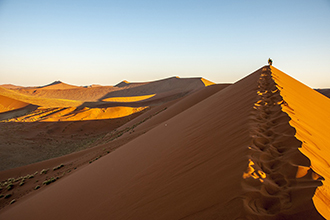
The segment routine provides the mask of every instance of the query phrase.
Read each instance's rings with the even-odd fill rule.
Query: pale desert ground
[[[185,78],[173,77],[151,82],[131,83],[125,80],[114,86],[95,85],[82,87],[70,85],[59,81],[41,87],[24,87],[8,84],[0,86],[0,219],[154,219],[330,219],[330,100],[327,96],[328,90],[313,90],[273,66],[265,66],[232,84],[216,84],[203,78]]]

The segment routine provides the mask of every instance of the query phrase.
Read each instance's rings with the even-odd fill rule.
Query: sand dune
[[[14,110],[19,109],[25,107],[29,105],[29,103],[22,102],[5,96],[0,95],[0,101],[1,99],[0,106],[0,113]]]
[[[64,108],[44,108],[40,107],[31,112],[24,114],[25,115],[14,117],[16,118],[7,119],[6,122],[45,122],[68,121],[76,121],[95,120],[112,119],[125,117],[134,114],[143,110],[149,108],[145,106],[143,107],[136,107],[116,106],[118,107],[100,108],[87,108],[87,107],[80,109],[72,107]],[[0,117],[1,120],[1,114]]]
[[[2,87],[8,89],[15,89],[24,88],[21,86],[19,86],[11,84],[4,84],[0,85],[0,87]]]
[[[103,101],[110,102],[135,102],[145,100],[153,97],[157,94],[150,94],[152,95],[137,96],[121,97],[113,97],[105,99],[101,100]]]
[[[48,85],[40,87],[15,87],[12,85],[3,85],[3,90],[0,90],[0,94],[22,101],[25,100],[29,103],[45,107],[66,107],[70,106],[72,107],[81,104],[81,101],[88,102],[94,102],[104,100],[104,99],[118,97],[116,98],[124,97],[141,96],[153,94],[157,94],[159,96],[163,93],[173,93],[173,91],[183,96],[189,92],[195,91],[209,85],[215,84],[214,83],[202,78],[184,78],[182,79],[175,77],[146,83],[131,83],[124,81],[114,86],[81,87],[77,86],[73,86],[59,81],[56,81]],[[55,104],[50,104],[49,102],[53,102]]]
[[[328,119],[329,99],[295,80],[273,67],[265,66],[232,85],[214,85],[203,78],[189,79],[171,78],[148,83],[132,84],[126,81],[117,85],[118,89],[106,94],[98,101],[84,104],[91,107],[84,106],[56,109],[52,112],[34,114],[45,119],[70,119],[74,121],[28,123],[36,128],[47,123],[48,130],[59,136],[74,134],[83,126],[89,131],[98,130],[102,136],[93,143],[91,148],[46,161],[0,172],[0,180],[15,178],[6,181],[13,182],[12,198],[16,199],[14,204],[9,205],[9,200],[0,199],[0,219],[20,219],[28,216],[34,219],[268,219],[320,219],[329,218],[329,163],[328,133],[330,129]],[[108,115],[107,109],[126,108],[129,116],[135,108],[143,108],[147,102],[152,107],[147,111],[139,111],[132,120],[127,117],[113,119],[103,128],[100,123],[105,122],[103,115]],[[23,180],[27,183],[20,188],[16,181],[35,171],[35,181]],[[30,190],[38,185],[37,181],[57,181],[48,185],[41,185],[40,190]],[[30,128],[30,137],[37,136],[36,129]],[[50,168],[47,176],[40,173],[43,168]],[[104,131],[106,126],[112,126],[105,135]],[[127,103],[127,106],[105,106]],[[101,120],[89,121],[88,117]],[[145,95],[156,94],[150,98]],[[7,123],[8,129],[13,124]],[[26,131],[21,133],[27,135]]]
[[[56,99],[52,98],[44,98],[27,95],[22,94],[16,90],[12,90],[6,89],[0,87],[0,94],[7,97],[18,101],[27,103],[39,106],[48,107],[73,107],[81,105],[84,102],[82,102],[78,100]]]
[[[120,119],[89,121],[69,122],[62,122],[52,123],[48,122],[40,123],[19,123],[19,127],[20,133],[12,132],[18,125],[7,123],[7,133],[0,137],[11,145],[5,156],[0,158],[2,162],[0,169],[8,166],[7,162],[13,162],[18,165],[28,164],[29,161],[41,160],[37,158],[44,158],[50,154],[55,155],[61,155],[69,150],[73,151],[84,146],[98,146],[54,159],[41,162],[0,172],[0,180],[29,174],[46,169],[50,169],[59,164],[65,164],[65,172],[73,173],[74,169],[78,167],[83,166],[106,152],[112,151],[156,126],[208,97],[229,85],[213,85],[215,86],[206,87],[200,91],[192,94],[179,100],[175,100],[153,108],[149,111],[142,114],[140,113],[129,116],[130,120],[127,117]],[[29,146],[29,148],[24,150],[23,157],[21,151],[17,145],[14,148],[12,143],[18,135],[20,138],[20,143],[22,147]],[[38,184],[36,180],[40,182],[45,181],[45,176],[40,175],[36,175],[33,180],[34,184],[29,188],[35,188]],[[112,130],[109,134],[100,139],[100,134]],[[16,195],[14,188],[14,195],[11,199],[20,199],[20,195]],[[61,146],[52,147],[57,141],[61,142]],[[19,187],[22,194],[25,190],[30,193],[32,191]],[[13,149],[15,153],[13,158],[8,156]],[[43,131],[42,138],[38,136],[38,132]],[[38,154],[30,151],[33,149],[38,149]],[[33,145],[26,141],[33,141]],[[1,149],[7,146],[2,146],[0,142]],[[0,199],[0,210],[2,204]]]
[[[154,94],[158,94],[165,93],[171,91],[176,91],[181,93],[185,93],[197,90],[203,88],[207,85],[212,84],[211,82],[204,84],[201,78],[184,78],[173,77],[169,78],[156,81],[145,83],[131,83],[123,82],[117,85],[117,87],[124,88],[130,88],[128,89],[123,89],[116,91],[110,93],[103,97],[103,99],[113,97],[119,97],[140,96]]]
[[[160,105],[169,101],[177,99],[213,83],[209,81],[199,78],[184,79],[176,78],[169,78],[167,79],[146,83],[130,83],[123,81],[128,86],[111,87],[98,87],[88,88],[73,86],[57,81],[45,86],[37,87],[20,88],[15,90],[0,88],[0,94],[4,97],[0,100],[1,106],[1,111],[15,110],[29,105],[40,106],[36,110],[27,114],[15,114],[19,116],[8,121],[15,122],[60,121],[88,120],[105,119],[109,119],[127,116],[142,110],[150,106]],[[0,119],[9,119],[13,114],[0,115]],[[135,94],[132,96],[124,96],[124,94]],[[148,91],[153,93],[146,94]],[[130,103],[129,105],[124,103]]]
[[[133,87],[147,84],[147,82],[141,83],[131,83],[126,80],[124,80],[119,83],[114,86],[116,87],[120,87],[118,88],[124,87],[128,87],[126,86]]]
[[[39,88],[43,90],[55,90],[53,89],[60,90],[69,89],[76,88],[80,88],[77,86],[71,85],[64,83],[60,81],[54,81],[54,82],[44,86],[38,87]]]
[[[311,166],[307,166],[307,170],[311,169],[316,172],[313,178],[319,178],[318,174],[324,178],[323,182],[323,186],[317,188],[313,200],[317,209],[326,219],[330,219],[330,166],[330,141],[329,137],[330,127],[330,119],[329,115],[330,103],[330,99],[320,94],[312,89],[297,81],[272,66],[272,73],[276,83],[285,102],[282,106],[283,111],[287,113],[291,119],[289,124],[296,129],[296,138],[302,142],[301,147],[299,150],[311,160]]]
[[[86,101],[97,101],[107,94],[115,90],[116,90],[116,88],[111,86],[99,86],[97,87],[76,87],[64,89],[54,89],[32,88],[22,88],[15,91],[19,92],[19,93],[24,95],[42,98],[61,99],[71,100]]]
[[[215,86],[211,86],[180,100],[168,102],[166,109],[160,110],[164,105],[155,108],[139,116],[123,127],[135,122],[135,130],[142,133],[111,153],[63,178],[37,192],[25,197],[0,211],[0,217],[6,219],[17,219],[27,215],[37,219],[220,219],[324,219],[315,208],[311,199],[318,186],[322,185],[321,178],[315,178],[320,174],[313,165],[315,159],[299,151],[301,145],[298,127],[296,135],[292,117],[282,110],[283,103],[298,102],[283,93],[288,88],[286,75],[266,66],[234,84],[220,89]],[[103,143],[102,147],[110,147],[112,142]],[[138,121],[147,116],[146,120]]]
[[[239,194],[241,175],[246,166],[245,156],[249,142],[248,122],[249,110],[251,106],[237,103],[253,103],[255,90],[250,89],[251,85],[256,86],[256,76],[243,87],[244,94],[234,92],[243,84],[239,84],[231,89],[227,87],[208,99],[199,103],[123,146],[117,150],[75,173],[52,186],[54,195],[47,189],[30,198],[38,200],[52,197],[51,203],[57,200],[57,190],[64,190],[67,186],[66,194],[61,199],[62,204],[56,215],[50,210],[46,211],[49,218],[59,219],[88,218],[100,219],[105,217],[113,219],[117,219],[126,215],[133,215],[137,218],[151,219],[156,216],[165,219],[170,219],[183,217],[212,206],[213,202],[218,203],[211,215],[216,214],[218,209],[223,209],[224,204]],[[33,203],[41,210],[48,210],[53,204],[45,203],[41,204],[26,200],[16,204],[18,208]],[[238,120],[232,124],[230,119],[226,115],[233,110],[227,106],[238,105],[234,115]],[[234,167],[233,171],[236,175],[227,175],[227,166]],[[232,139],[227,137],[232,137],[236,139],[233,144],[240,149],[232,151]],[[194,201],[195,206],[186,206],[186,199]],[[136,211],[134,206],[142,202],[143,206]],[[38,212],[34,218],[43,218],[42,213]],[[142,194],[144,199],[137,203],[135,202]],[[35,212],[28,207],[24,207],[24,211]],[[124,200],[134,191],[132,199]],[[202,175],[206,178],[195,179],[196,175]],[[86,191],[81,195],[81,189],[91,189]],[[219,129],[223,126],[231,127],[229,129]],[[80,185],[72,184],[76,181],[80,181]],[[164,195],[171,191],[169,197]],[[243,160],[235,160],[236,156]],[[5,212],[3,217],[11,213]],[[73,205],[70,209],[67,204]],[[82,213],[78,210],[87,210]],[[120,172],[124,175],[117,176]],[[174,205],[173,198],[177,201]],[[77,210],[73,213],[69,210]],[[102,189],[101,195],[98,190]],[[236,130],[233,134],[232,128]],[[205,170],[210,170],[204,174]],[[242,207],[242,203],[237,204]],[[125,206],[130,208],[125,210]],[[243,128],[239,125],[244,124]],[[108,207],[105,211],[104,206]],[[197,170],[193,168],[197,166]],[[221,184],[222,180],[225,184]]]
[[[147,96],[121,97],[117,97],[115,102],[108,102],[100,100],[104,95],[116,90],[114,87],[104,86],[92,88],[85,88],[81,87],[77,88],[68,87],[59,81],[43,87],[53,87],[54,89],[42,89],[35,87],[22,88],[13,90],[1,88],[0,93],[4,95],[0,102],[7,107],[0,114],[0,137],[2,140],[0,147],[4,150],[0,152],[0,158],[2,162],[0,170],[12,168],[25,165],[34,162],[60,156],[66,153],[69,153],[88,148],[93,146],[88,142],[93,142],[103,136],[150,109],[184,97],[187,93],[183,94],[178,91],[171,91],[170,87],[167,92],[150,96],[143,100]],[[92,128],[101,124],[108,125],[95,130],[102,130],[99,132],[95,132],[85,126],[87,124]],[[135,87],[130,86],[123,88],[117,88],[117,90],[128,90]],[[95,101],[87,102],[81,102],[85,99],[92,99]],[[65,97],[71,99],[59,99],[58,96]],[[67,128],[76,127],[77,129],[71,130]],[[198,78],[192,81],[200,81]],[[138,83],[135,85],[141,85],[144,83]],[[186,84],[182,83],[179,85],[183,86]],[[206,88],[203,85],[200,89]],[[25,146],[26,150],[22,151]],[[29,124],[33,122],[37,124]],[[57,147],[60,143],[61,147]],[[10,106],[11,111],[8,111]]]

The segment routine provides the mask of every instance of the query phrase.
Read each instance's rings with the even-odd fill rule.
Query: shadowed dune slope
[[[287,75],[276,68],[272,67],[272,74],[275,81],[285,102],[282,106],[282,108],[291,118],[290,123],[296,130],[296,138],[302,142],[302,148],[299,150],[311,160],[311,168],[323,177],[323,186],[317,188],[313,200],[317,209],[326,219],[330,219],[330,140],[329,136],[330,132],[330,99],[322,95],[310,88]]]
[[[119,83],[120,88],[127,88],[112,92],[104,96],[103,99],[114,97],[140,96],[144,95],[159,94],[171,91],[176,91],[181,93],[194,91],[198,89],[202,88],[212,83],[210,81],[205,85],[201,78],[182,78],[173,77],[169,78],[156,81],[145,83],[131,83],[133,84],[125,83]]]
[[[327,97],[330,98],[330,89],[314,89],[317,91]]]
[[[250,141],[248,126],[248,117],[255,98],[258,75],[257,73],[235,85],[227,87],[214,95],[210,98],[195,105],[191,108],[163,123],[105,157],[97,161],[67,178],[57,182],[52,186],[34,196],[12,206],[5,212],[0,215],[3,218],[18,218],[24,216],[31,216],[35,219],[130,219],[177,219],[187,217],[204,217],[209,218],[223,212],[223,217],[240,216],[243,204],[238,198],[242,192],[241,187],[241,176],[247,165],[247,147]],[[229,112],[233,117],[228,117]]]
[[[275,85],[270,79],[268,68],[264,74],[263,68],[234,84],[225,88],[157,126],[113,152],[39,192],[10,206],[0,212],[0,219],[21,219],[28,216],[34,219],[240,219],[323,219],[316,211],[311,201],[311,197],[319,181],[305,178],[307,185],[296,181],[296,174],[299,170],[297,164],[308,163],[308,159],[299,152],[296,146],[300,142],[295,139],[293,130],[288,123],[289,119],[274,102],[274,107],[268,108],[271,100],[280,98],[276,92],[276,97],[268,97]],[[270,157],[272,152],[268,148],[276,148],[278,159]],[[273,130],[266,130],[271,124]],[[276,117],[268,118],[273,113]]]
[[[208,98],[214,94],[229,86],[231,84],[217,84],[203,88],[200,90],[184,97],[180,99],[165,103],[165,104],[152,108],[151,110],[139,116],[126,124],[122,128],[126,127],[130,127],[138,123],[146,118],[152,117],[151,118],[138,126],[136,130],[149,130],[154,127],[167,120],[186,110],[200,102]],[[161,112],[161,115],[156,113]]]

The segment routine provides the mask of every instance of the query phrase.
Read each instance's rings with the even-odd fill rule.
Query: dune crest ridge
[[[295,131],[289,124],[290,119],[286,113],[282,111],[281,106],[284,101],[271,76],[271,69],[268,67],[264,67],[258,81],[257,100],[254,105],[254,111],[251,112],[251,133],[252,141],[249,147],[250,152],[249,166],[243,176],[245,180],[242,184],[247,191],[245,195],[244,203],[248,219],[324,219],[316,210],[311,200],[317,186],[321,185],[320,180],[313,178],[315,174],[310,168],[310,160],[297,149],[301,146],[301,142],[294,137]]]

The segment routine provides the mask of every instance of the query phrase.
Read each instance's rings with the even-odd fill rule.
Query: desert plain
[[[330,219],[330,107],[329,90],[313,90],[273,66],[266,65],[234,83],[217,84],[203,78],[185,78],[173,77],[150,82],[131,83],[125,80],[113,86],[75,86],[58,81],[39,87],[24,87],[8,84],[0,85],[0,219],[182,219]]]

